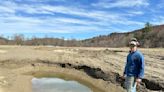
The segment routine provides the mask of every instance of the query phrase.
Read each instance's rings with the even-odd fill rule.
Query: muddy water
[[[96,87],[90,83],[84,80],[77,78],[74,76],[72,76],[64,74],[59,73],[43,72],[39,72],[31,74],[35,77],[31,80],[32,82],[32,89],[33,91],[31,92],[105,92],[103,91],[99,88]]]
[[[32,88],[33,92],[93,92],[90,90],[91,89],[75,81],[68,81],[58,78],[33,78],[32,81]]]

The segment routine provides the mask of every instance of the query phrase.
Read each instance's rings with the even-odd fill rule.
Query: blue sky
[[[82,39],[89,38],[100,35],[105,35],[109,34],[113,32],[126,32],[135,30],[144,27],[145,23],[149,22],[154,25],[164,24],[164,12],[161,10],[164,10],[164,0],[0,0],[0,34],[3,34],[5,36],[9,36],[13,34],[23,34],[27,37],[37,36],[38,37],[44,37],[45,35],[51,37],[56,37],[68,39],[74,38],[78,39]]]

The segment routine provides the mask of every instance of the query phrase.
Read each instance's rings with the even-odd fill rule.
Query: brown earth
[[[119,77],[121,77],[124,67],[127,53],[128,55],[128,48],[104,48],[70,47],[52,47],[40,46],[36,47],[30,46],[0,46],[0,92],[32,92],[31,84],[31,80],[35,75],[47,73],[50,74],[63,74],[69,76],[83,84],[87,85],[95,92],[126,92],[121,85],[124,81]],[[140,48],[139,50],[144,53],[146,66],[145,73],[145,79],[143,79],[143,83],[140,87],[140,92],[164,92],[164,48],[152,49],[146,49]]]

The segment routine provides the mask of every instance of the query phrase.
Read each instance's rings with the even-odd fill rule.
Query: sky
[[[146,22],[149,22],[154,25],[159,25],[164,24],[164,12],[161,10],[164,10],[164,0],[0,0],[0,32],[1,36],[10,36],[14,34],[24,34],[28,38],[35,36],[38,37],[45,37],[45,36],[58,38],[73,39],[71,38],[80,39],[85,39],[100,35],[107,35],[114,32],[127,32],[142,28],[143,28]]]

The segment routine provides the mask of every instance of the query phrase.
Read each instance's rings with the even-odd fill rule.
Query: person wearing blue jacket
[[[144,63],[144,57],[143,55],[137,48],[139,44],[139,43],[136,38],[134,38],[129,42],[130,48],[129,54],[128,54],[126,63],[123,75],[123,78],[125,78],[125,87],[127,91],[128,92],[136,92],[136,86],[141,82],[144,77],[145,64]]]

